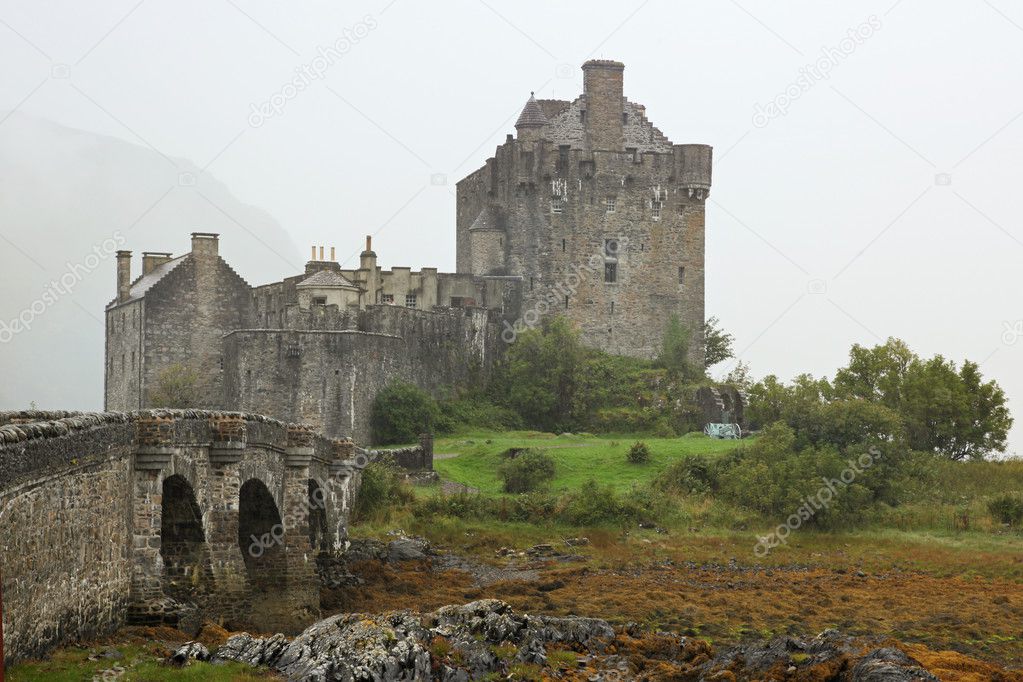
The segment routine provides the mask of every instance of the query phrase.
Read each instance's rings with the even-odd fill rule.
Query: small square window
[[[394,304],[394,296],[391,294],[382,294],[382,303],[387,304]]]
[[[324,296],[314,296],[312,299],[312,305],[327,305],[327,298]]]
[[[616,209],[616,197],[606,197],[606,213],[610,214],[611,213],[615,213]]]
[[[563,210],[563,199],[560,197],[555,197],[551,199],[550,206],[552,214],[561,214]]]
[[[659,221],[661,216],[662,201],[658,200],[653,200],[651,203],[651,216],[654,221]]]
[[[417,298],[416,294],[412,293],[410,294],[406,294],[405,299],[405,306],[408,308],[417,308]]]
[[[678,266],[678,282],[680,285],[685,284],[685,266]]]
[[[615,283],[617,280],[617,263],[605,263],[604,280],[607,283]]]

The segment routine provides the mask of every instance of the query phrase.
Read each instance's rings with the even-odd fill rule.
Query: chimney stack
[[[624,63],[608,60],[589,60],[582,65],[584,73],[585,127],[587,147],[591,150],[621,151],[624,145],[623,126],[624,105],[623,82]]]
[[[143,276],[148,274],[161,265],[171,260],[173,254],[166,252],[143,252],[142,257]]]
[[[116,252],[117,268],[117,301],[119,304],[127,301],[130,296],[131,276],[130,269],[132,252],[127,250],[120,250]]]
[[[218,256],[218,250],[219,235],[215,233],[192,232],[191,235],[192,255],[197,256],[210,256],[214,257]]]

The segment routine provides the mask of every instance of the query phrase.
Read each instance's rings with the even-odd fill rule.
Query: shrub
[[[405,480],[403,474],[392,462],[386,461],[371,462],[362,472],[360,485],[352,512],[353,521],[361,522],[389,517],[391,510],[406,505],[415,499],[414,493]]]
[[[161,370],[158,374],[154,385],[147,390],[148,406],[155,408],[191,408],[198,407],[202,402],[202,387],[199,373],[193,368],[180,364],[173,364]]]
[[[567,502],[561,514],[562,519],[566,522],[573,525],[585,526],[624,521],[632,517],[637,510],[623,503],[610,486],[602,486],[591,479],[584,483],[578,492],[568,496]]]
[[[553,458],[541,450],[530,449],[522,452],[512,459],[507,460],[499,466],[498,472],[503,481],[503,491],[511,493],[533,492],[545,486],[555,474],[555,464]]]
[[[988,506],[989,513],[998,522],[1014,527],[1023,524],[1023,497],[1016,495],[1009,495],[1007,494],[989,501]]]
[[[522,420],[517,413],[508,408],[496,405],[482,398],[473,398],[465,397],[439,401],[440,418],[437,424],[437,430],[444,433],[451,433],[468,428],[501,431],[522,429]]]
[[[371,426],[374,442],[381,444],[408,443],[415,442],[421,433],[431,431],[438,420],[439,410],[436,402],[429,394],[415,386],[403,383],[395,383],[387,386],[377,395],[373,403],[371,413]]]
[[[717,469],[705,455],[695,455],[685,457],[674,462],[664,469],[654,481],[654,486],[663,491],[684,494],[707,494],[717,487]]]
[[[628,461],[633,464],[644,464],[650,461],[650,452],[648,447],[644,442],[640,441],[633,444],[627,454]]]

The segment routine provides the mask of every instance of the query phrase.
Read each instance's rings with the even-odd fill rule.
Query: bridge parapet
[[[247,413],[198,410],[145,410],[126,413],[45,412],[39,411],[0,412],[0,553],[3,557],[4,618],[7,661],[43,654],[55,645],[107,633],[134,617],[139,622],[167,622],[187,628],[206,617],[231,625],[293,630],[318,616],[317,556],[338,552],[346,540],[348,514],[366,462],[350,439],[328,439],[305,426]]]

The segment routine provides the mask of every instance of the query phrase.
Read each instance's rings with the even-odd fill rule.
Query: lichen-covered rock
[[[169,658],[169,662],[174,665],[182,666],[187,664],[190,660],[207,661],[210,659],[210,652],[203,644],[194,641],[190,641],[178,648]]]
[[[920,663],[899,649],[885,647],[873,651],[865,656],[857,663],[852,672],[852,682],[939,682],[939,678],[923,669]]]

